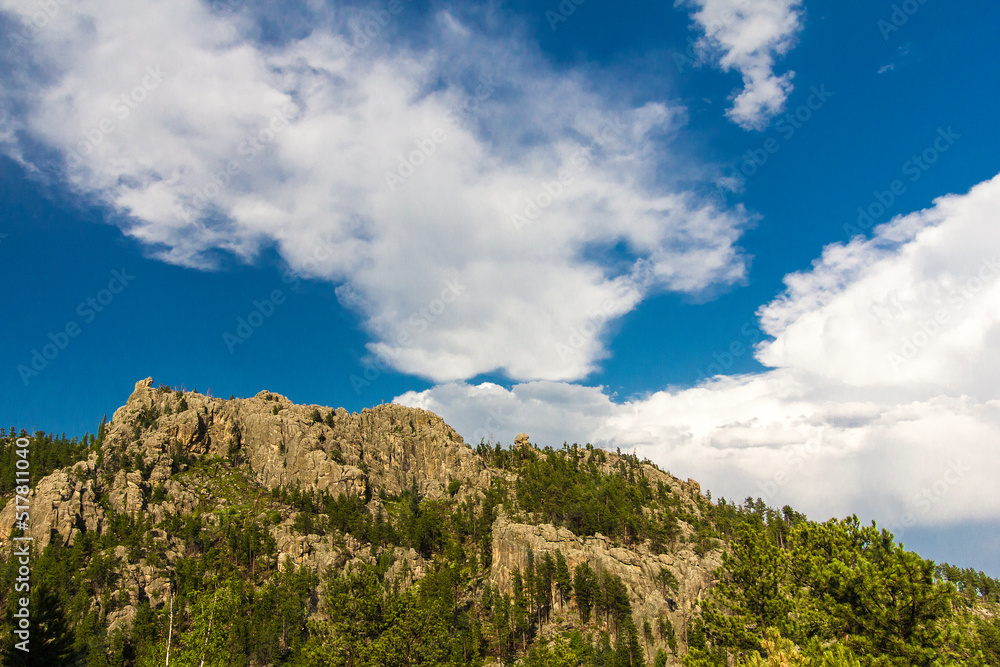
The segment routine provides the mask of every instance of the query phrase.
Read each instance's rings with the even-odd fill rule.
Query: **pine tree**
[[[597,584],[596,575],[592,568],[586,563],[581,563],[575,568],[573,583],[578,611],[580,617],[581,625],[586,625],[589,621],[595,600]]]
[[[29,598],[29,637],[26,651],[16,648],[21,639],[13,635],[8,635],[0,652],[1,662],[6,667],[26,667],[44,665],[71,665],[76,657],[73,648],[73,636],[66,618],[61,599],[43,580],[32,586]],[[12,628],[17,627],[17,620],[12,616],[16,597],[12,596],[8,608],[8,627]]]
[[[769,627],[784,628],[787,623],[787,615],[791,608],[791,602],[785,594],[784,585],[788,564],[788,555],[755,526],[747,524],[740,527],[732,544],[732,551],[723,555],[724,578],[716,588],[715,601],[706,605],[703,614],[709,636],[717,645],[734,648],[739,651],[759,651],[764,632]]]
[[[573,587],[571,574],[568,567],[567,562],[562,552],[557,550],[555,558],[555,581],[559,596],[560,611],[565,600],[568,600],[572,594]]]
[[[552,601],[552,586],[554,578],[555,568],[555,562],[550,552],[546,552],[543,556],[538,567],[536,577],[536,604],[541,622],[543,615],[547,620]]]

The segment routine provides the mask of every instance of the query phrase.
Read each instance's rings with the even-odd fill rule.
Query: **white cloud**
[[[164,3],[93,0],[60,6],[17,50],[0,91],[4,107],[13,110],[4,129],[6,151],[43,164],[54,152],[75,189],[111,206],[127,220],[127,231],[170,263],[210,268],[221,250],[249,260],[272,243],[292,267],[305,275],[338,282],[342,302],[356,308],[374,339],[370,349],[403,371],[445,382],[499,369],[514,379],[570,380],[585,376],[606,353],[602,337],[610,321],[633,309],[650,291],[700,292],[742,280],[746,264],[735,243],[748,218],[742,209],[720,210],[677,185],[661,183],[669,158],[662,135],[676,131],[680,110],[660,102],[629,109],[590,91],[582,75],[556,72],[523,45],[485,35],[451,15],[440,15],[423,50],[398,47],[391,34],[404,26],[405,14],[372,24],[374,14],[347,9],[318,17],[304,35],[265,44],[252,40],[254,17],[188,0]],[[625,249],[629,258],[612,272],[596,257],[609,248]],[[14,22],[29,17],[26,5],[7,1],[0,5]]]
[[[490,432],[505,443],[524,430],[539,444],[561,445],[564,439],[638,452],[678,475],[694,477],[715,494],[740,499],[753,494],[777,506],[787,503],[817,519],[854,513],[876,518],[902,536],[910,526],[1000,518],[1000,495],[994,473],[1000,466],[1000,389],[1000,237],[1000,175],[962,195],[939,198],[930,209],[897,218],[875,230],[873,238],[828,246],[810,271],[787,276],[787,291],[760,309],[762,327],[775,340],[758,345],[757,358],[772,369],[759,374],[716,378],[691,389],[663,391],[617,404],[599,388],[557,383],[488,388],[449,384],[399,397],[396,401],[434,409],[467,437],[481,427],[492,409],[507,417]]]
[[[851,386],[893,388],[919,394],[942,391],[992,398],[997,391],[991,370],[1000,367],[997,346],[989,344],[1000,336],[1000,230],[994,222],[1000,212],[1000,177],[976,186],[967,195],[942,197],[933,208],[897,218],[878,228],[872,240],[858,237],[846,245],[829,245],[810,272],[786,276],[786,293],[760,310],[762,329],[776,340],[761,346],[757,356],[764,365],[807,370],[829,381]]]
[[[443,384],[422,392],[408,392],[396,398],[395,402],[425,409],[447,417],[448,423],[473,446],[484,440],[509,444],[519,432],[527,431],[533,442],[542,446],[560,447],[564,441],[582,444],[591,440],[617,408],[599,387],[588,387],[560,382],[539,381],[515,385],[509,390],[492,383],[473,385],[460,382]]]
[[[713,60],[725,71],[737,70],[743,77],[743,89],[737,94],[726,116],[745,129],[762,129],[770,119],[783,109],[786,99],[793,89],[791,71],[778,75],[774,72],[775,59],[792,48],[801,26],[801,0],[676,0],[676,5],[692,7],[692,18],[704,34],[695,46],[704,56]]]

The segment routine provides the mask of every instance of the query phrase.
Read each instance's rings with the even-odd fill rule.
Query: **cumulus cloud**
[[[907,528],[944,522],[1000,520],[1000,499],[993,473],[1000,465],[1000,392],[995,381],[1000,373],[1000,185],[1000,175],[965,194],[941,197],[932,208],[896,218],[876,229],[872,238],[828,246],[811,270],[786,277],[786,291],[758,311],[763,329],[774,339],[757,345],[757,358],[771,369],[758,374],[714,378],[690,389],[663,391],[617,404],[601,388],[555,383],[488,388],[451,384],[402,395],[396,401],[432,409],[458,425],[460,434],[479,436],[491,416],[502,415],[489,434],[507,443],[521,430],[541,444],[559,446],[565,439],[636,452],[678,475],[694,477],[718,495],[741,499],[752,494],[778,506],[786,503],[817,518],[857,513],[877,519],[905,538]]]
[[[993,370],[1000,368],[1000,357],[995,343],[1000,337],[1000,232],[994,222],[1000,210],[1000,178],[973,187],[969,194],[939,198],[933,208],[895,219],[879,228],[872,239],[857,237],[849,243],[828,246],[811,271],[785,277],[786,292],[759,311],[762,329],[776,340],[762,345],[757,356],[764,365],[808,370],[831,382],[860,387],[886,387],[917,394],[943,391],[992,399],[996,393]]]
[[[561,446],[563,442],[578,443],[595,442],[594,437],[616,410],[615,404],[597,387],[589,387],[563,382],[538,381],[514,385],[510,390],[493,383],[471,385],[463,382],[445,383],[421,392],[408,392],[396,398],[394,402],[425,409],[446,416],[448,423],[472,445],[486,442],[510,444],[519,432],[527,431],[533,442],[543,446]]]
[[[446,382],[498,370],[515,379],[571,380],[587,375],[606,354],[606,327],[653,291],[701,292],[743,280],[746,261],[735,244],[748,219],[743,209],[720,210],[681,184],[662,182],[669,155],[664,143],[678,127],[681,109],[657,101],[635,108],[609,101],[590,89],[582,75],[552,70],[539,55],[510,38],[493,37],[445,12],[417,39],[396,39],[408,19],[405,15],[346,8],[317,15],[264,42],[251,10],[184,0],[167,4],[100,0],[60,4],[39,19],[24,3],[0,2],[6,22],[30,27],[8,33],[17,46],[6,51],[0,96],[9,113],[0,129],[5,152],[64,177],[78,191],[111,207],[129,233],[166,261],[192,267],[213,268],[222,252],[250,261],[271,246],[301,275],[337,282],[340,301],[357,311],[374,339],[369,349],[399,370]],[[600,259],[611,252],[622,261],[612,265]]]
[[[792,80],[794,73],[790,71],[780,75],[774,73],[775,59],[791,48],[801,27],[801,0],[677,0],[676,4],[691,7],[693,20],[704,34],[697,42],[696,49],[706,58],[715,62],[725,71],[737,71],[742,75],[743,88],[736,96],[726,116],[745,129],[762,129],[770,119],[783,109],[786,99],[793,89]]]

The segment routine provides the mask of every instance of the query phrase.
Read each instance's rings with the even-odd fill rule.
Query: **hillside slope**
[[[938,569],[854,521],[813,523],[786,507],[780,514],[751,499],[740,505],[708,502],[695,482],[683,482],[646,461],[581,445],[538,450],[523,433],[511,447],[468,446],[440,417],[422,410],[387,404],[357,413],[317,406],[299,406],[272,392],[226,400],[158,387],[146,378],[96,435],[62,448],[77,460],[34,461],[29,526],[21,530],[14,501],[0,509],[0,546],[5,584],[16,580],[15,537],[32,537],[32,603],[37,623],[32,659],[48,655],[66,665],[164,665],[169,645],[171,665],[452,665],[524,662],[551,665],[723,664],[769,659],[784,665],[838,654],[842,665],[867,654],[891,664],[920,664],[931,655],[955,664],[996,664],[1000,651],[996,581],[956,568]],[[2,640],[9,665],[24,658],[7,626]],[[1,601],[10,616],[18,606],[7,585]],[[14,433],[4,438],[5,456],[14,453]],[[39,433],[29,447],[53,448]],[[847,562],[840,573],[827,566]]]

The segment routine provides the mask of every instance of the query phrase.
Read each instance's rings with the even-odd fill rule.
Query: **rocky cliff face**
[[[594,571],[618,576],[625,585],[632,603],[633,619],[637,628],[643,628],[646,621],[655,629],[661,618],[667,619],[676,631],[678,645],[682,653],[687,651],[687,629],[696,604],[704,599],[715,581],[714,570],[721,566],[720,552],[714,550],[702,558],[684,545],[672,553],[654,555],[645,544],[626,547],[617,545],[601,534],[589,537],[577,536],[567,529],[546,524],[537,525],[513,522],[502,511],[493,525],[493,547],[490,583],[501,591],[511,591],[511,576],[514,570],[526,571],[530,557],[537,564],[546,553],[553,555],[559,550],[565,558],[571,572],[581,563],[587,563]],[[660,582],[663,569],[673,575],[679,585],[671,591]],[[656,633],[651,649],[666,648],[667,641]],[[574,614],[566,614],[562,626],[569,626]]]
[[[114,413],[99,453],[36,482],[31,498],[31,535],[40,550],[54,538],[69,546],[84,532],[104,533],[114,515],[147,520],[148,532],[161,558],[132,560],[122,546],[115,554],[131,607],[146,598],[155,606],[163,605],[169,584],[165,575],[185,552],[185,541],[157,527],[170,517],[197,513],[215,523],[234,520],[263,526],[276,542],[279,562],[290,560],[321,571],[357,561],[374,562],[380,554],[346,534],[337,537],[302,534],[293,529],[294,511],[274,507],[266,491],[291,487],[366,498],[370,511],[381,511],[380,497],[397,496],[414,485],[431,500],[456,496],[458,501],[480,499],[495,477],[507,478],[510,474],[488,468],[458,434],[433,413],[397,405],[384,405],[352,414],[341,408],[294,404],[281,395],[263,391],[252,398],[224,400],[199,394],[153,387],[151,378],[138,382],[126,403]],[[654,554],[644,545],[618,546],[604,536],[578,537],[565,528],[514,521],[502,509],[492,528],[492,561],[488,583],[508,593],[513,569],[525,570],[530,552],[536,560],[548,552],[561,551],[571,568],[586,561],[596,570],[617,574],[628,588],[637,627],[669,618],[682,645],[693,605],[705,595],[719,561],[718,550],[702,558],[684,546],[669,554]],[[397,549],[390,573],[399,574],[407,584],[421,577],[429,566],[416,551]],[[684,483],[647,464],[640,473],[653,483],[662,482],[695,509],[696,482]],[[0,544],[6,543],[15,519],[13,503],[0,512]],[[666,569],[680,582],[676,591],[667,591],[657,578]],[[200,466],[185,473],[185,461],[218,459],[217,467]],[[609,452],[601,468],[612,474],[620,457]],[[135,610],[127,607],[110,620],[114,623],[129,621]],[[515,446],[530,446],[523,433]]]
[[[47,546],[53,531],[64,540],[68,540],[82,530],[101,532],[106,525],[106,512],[98,501],[98,485],[94,479],[95,457],[91,456],[90,460],[77,462],[74,466],[57,471],[40,480],[33,488],[29,498],[30,534],[39,550]],[[0,513],[0,546],[5,546],[16,519],[14,503],[7,503]]]
[[[296,486],[350,496],[380,491],[393,496],[415,483],[424,496],[434,499],[443,497],[450,481],[461,481],[459,497],[476,495],[476,489],[489,484],[489,473],[459,435],[433,413],[396,405],[385,405],[355,413],[316,406],[298,406],[279,395],[263,391],[253,398],[224,400],[190,392],[181,393],[153,388],[151,378],[138,382],[128,401],[115,412],[101,451],[69,468],[54,473],[37,482],[32,491],[30,533],[40,551],[55,537],[69,546],[82,531],[104,531],[110,511],[135,517],[147,514],[155,524],[169,515],[220,510],[230,504],[220,495],[217,481],[201,475],[172,479],[174,456],[217,457],[246,465],[248,479],[267,489]],[[291,515],[268,528],[278,543],[279,559],[309,564],[319,570],[341,566],[353,558],[372,558],[369,548],[347,538],[337,546],[314,535],[297,535],[291,528]],[[5,543],[16,518],[11,502],[0,513],[0,545]],[[402,554],[411,577],[420,577],[425,567],[416,553]],[[180,546],[166,536],[163,549],[168,558],[178,555]],[[113,459],[124,467],[111,475],[101,474]],[[160,487],[164,497],[157,502],[151,496]]]
[[[252,398],[225,400],[185,392],[179,399],[175,393],[152,388],[151,378],[137,383],[135,390],[125,405],[115,412],[107,442],[112,451],[141,454],[146,462],[159,461],[178,447],[190,454],[246,459],[259,482],[268,488],[298,484],[305,488],[352,495],[364,494],[365,485],[375,486],[389,494],[398,494],[416,481],[422,494],[434,498],[442,497],[450,480],[459,479],[468,488],[489,480],[484,467],[458,434],[432,412],[390,404],[355,413],[313,405],[296,405],[277,393],[261,392]],[[144,428],[153,417],[156,426]],[[183,397],[185,409],[179,409]]]

